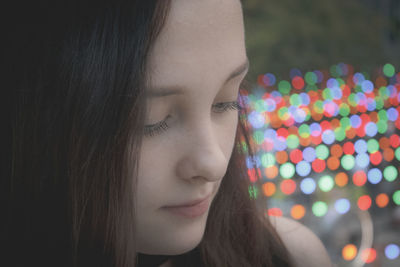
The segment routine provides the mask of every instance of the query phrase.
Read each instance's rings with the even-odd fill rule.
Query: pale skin
[[[178,255],[189,251],[196,247],[202,240],[209,211],[199,217],[192,219],[175,216],[161,207],[179,204],[211,194],[213,200],[224,176],[233,150],[238,122],[238,110],[229,110],[222,112],[214,105],[238,100],[239,86],[247,71],[247,56],[245,46],[243,17],[241,5],[238,0],[172,0],[172,5],[166,22],[152,49],[149,59],[147,72],[150,79],[148,91],[156,91],[166,92],[172,89],[180,89],[182,93],[147,99],[148,113],[145,119],[146,125],[153,125],[165,119],[169,129],[152,136],[146,136],[143,141],[139,164],[137,199],[137,236],[138,252],[154,255]],[[293,225],[290,219],[281,224],[285,229],[277,228],[283,239],[290,248],[299,244],[297,238],[304,238],[315,245],[314,249],[318,249],[325,253],[319,253],[321,265],[306,265],[310,266],[329,266],[329,258],[321,242],[310,230],[299,224],[295,234],[285,235],[286,226]],[[293,248],[295,258],[315,253],[303,248]],[[169,261],[160,267],[173,267]]]

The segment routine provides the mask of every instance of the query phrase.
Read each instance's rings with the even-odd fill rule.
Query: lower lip
[[[210,200],[210,196],[200,203],[193,206],[170,207],[164,207],[166,210],[174,214],[182,216],[189,218],[194,218],[198,217],[202,215],[208,210]]]

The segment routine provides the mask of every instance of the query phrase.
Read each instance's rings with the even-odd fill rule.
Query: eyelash
[[[144,134],[147,136],[151,136],[151,137],[160,133],[163,131],[166,131],[169,127],[166,121],[170,116],[169,115],[166,119],[160,122],[153,125],[145,126],[144,130]],[[212,106],[222,108],[222,109],[223,110],[216,113],[221,113],[226,112],[230,110],[240,110],[241,108],[238,102],[239,101],[234,101],[230,102],[224,102],[218,103]]]

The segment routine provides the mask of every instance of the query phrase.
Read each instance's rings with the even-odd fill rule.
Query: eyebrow
[[[184,90],[181,88],[177,86],[172,86],[174,87],[160,88],[156,89],[156,88],[149,89],[146,93],[146,98],[155,98],[168,96],[173,95],[180,95],[184,94]],[[225,84],[229,82],[229,81],[245,72],[247,72],[249,68],[249,61],[246,57],[246,61],[233,70],[224,83]]]

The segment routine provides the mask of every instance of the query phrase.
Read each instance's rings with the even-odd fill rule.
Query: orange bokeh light
[[[269,197],[275,194],[276,190],[276,187],[274,183],[270,182],[267,182],[262,185],[262,188],[264,195]]]
[[[348,175],[344,172],[340,172],[336,174],[335,178],[335,182],[339,187],[343,187],[347,185],[348,181]]]
[[[288,158],[288,155],[286,151],[278,151],[277,153],[276,151],[275,157],[276,155],[276,160],[279,164],[283,164],[283,163],[287,162]]]
[[[266,168],[265,168],[264,172],[267,178],[271,179],[275,179],[273,178],[277,177],[279,171],[277,167],[278,166],[273,165],[271,166],[270,166]]]
[[[304,217],[306,211],[304,206],[299,204],[297,204],[293,206],[291,210],[291,215],[294,219],[298,220]]]
[[[338,158],[334,156],[330,157],[329,157],[327,161],[327,165],[330,170],[335,170],[339,168],[340,164],[340,162]]]
[[[388,205],[389,201],[389,198],[387,194],[383,193],[382,193],[376,196],[376,203],[378,207],[383,208]]]
[[[344,246],[342,250],[342,255],[343,259],[348,260],[346,261],[350,261],[352,260],[356,257],[358,249],[357,248],[354,244],[348,244]]]

